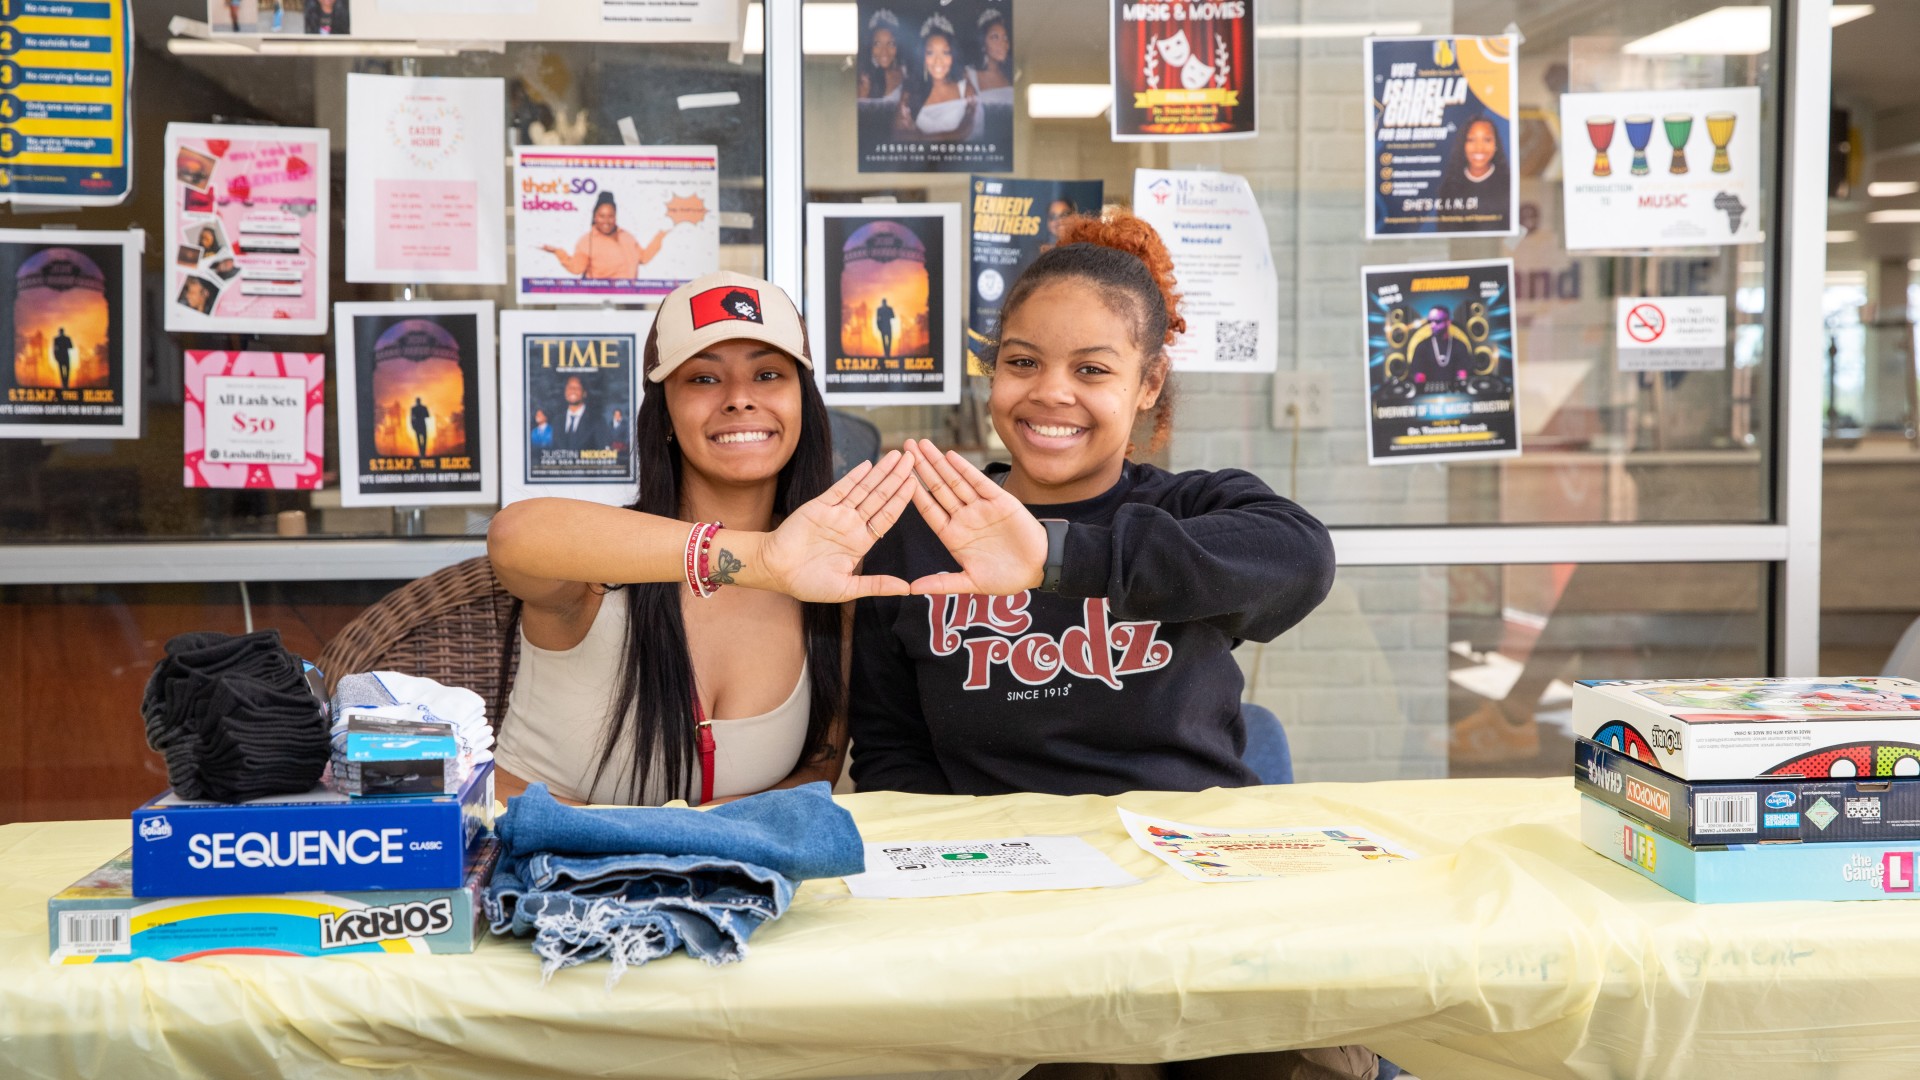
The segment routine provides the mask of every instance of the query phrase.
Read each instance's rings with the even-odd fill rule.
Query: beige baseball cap
[[[808,369],[812,368],[803,324],[792,300],[781,288],[765,280],[733,272],[722,271],[706,274],[674,290],[662,302],[656,316],[655,333],[658,362],[645,373],[650,382],[660,382],[685,361],[720,342],[741,339],[763,342],[792,356]]]

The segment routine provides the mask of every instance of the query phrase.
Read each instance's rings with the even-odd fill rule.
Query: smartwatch
[[[1042,592],[1057,592],[1061,581],[1069,523],[1066,519],[1037,519],[1046,531],[1047,547],[1042,582],[1039,587]]]

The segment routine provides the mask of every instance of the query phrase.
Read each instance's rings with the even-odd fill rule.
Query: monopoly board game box
[[[326,956],[365,953],[470,953],[485,932],[481,896],[498,861],[499,842],[490,838],[475,846],[461,883],[445,889],[359,892],[312,892],[258,896],[142,898],[133,894],[134,866],[131,852],[122,854],[48,900],[50,960],[55,966],[150,959],[175,962],[220,955]]]
[[[1685,781],[1588,740],[1576,740],[1574,778],[1579,791],[1618,810],[1646,826],[1690,845],[1711,845],[1744,842],[1850,842],[1863,841],[1920,842],[1920,777],[1882,780],[1773,778],[1741,781]]]
[[[1587,847],[1692,902],[1715,903],[1811,900],[1920,900],[1915,884],[1916,855],[1920,855],[1920,843],[1734,844],[1721,847],[1690,847],[1633,819],[1607,805],[1585,796],[1581,798],[1581,840]]]
[[[1573,707],[1574,734],[1644,762],[1680,779],[1705,780],[1792,776],[1814,779],[1864,777],[1920,776],[1920,683],[1898,678],[1865,677],[1830,679],[1775,678],[1666,680],[1587,680],[1575,685]]]
[[[443,889],[458,887],[465,876],[466,852],[491,831],[493,803],[492,763],[476,768],[458,795],[354,798],[323,786],[307,794],[235,804],[183,801],[166,794],[134,811],[133,896],[179,896],[263,895],[293,892]]]

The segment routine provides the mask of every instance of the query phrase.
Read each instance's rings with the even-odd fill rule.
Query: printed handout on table
[[[1418,857],[1411,849],[1368,828],[1350,825],[1302,825],[1263,827],[1193,825],[1136,814],[1121,807],[1118,813],[1134,841],[1190,880],[1202,882],[1240,882],[1276,879],[1364,866],[1401,862]]]
[[[1117,887],[1136,884],[1138,880],[1082,838],[1071,836],[1028,836],[990,840],[944,841],[865,841],[866,872],[844,879],[853,897],[876,899],[920,898],[981,893]]]

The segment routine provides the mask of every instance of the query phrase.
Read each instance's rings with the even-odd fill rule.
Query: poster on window
[[[488,505],[496,500],[494,305],[489,301],[344,303],[335,305],[336,367],[341,500],[345,506]]]
[[[653,315],[647,310],[579,312],[505,311],[501,317],[502,504],[535,497],[556,496],[627,506],[636,498],[638,477],[633,438],[634,420],[643,391],[639,362]]]
[[[214,35],[260,36],[282,38],[344,36],[353,33],[352,8],[372,6],[373,0],[206,0],[207,29]]]
[[[1133,204],[1135,213],[1156,229],[1172,258],[1187,328],[1167,349],[1175,372],[1272,372],[1277,368],[1279,324],[1278,283],[1262,212],[1248,182],[1238,175],[1190,170],[1135,170]]]
[[[0,202],[73,206],[110,206],[124,201],[130,189],[133,134],[129,107],[132,79],[133,29],[129,0],[87,0],[83,2],[0,0]]]
[[[1757,87],[1566,94],[1561,96],[1562,166],[1568,250],[1619,249],[1756,244],[1761,242],[1761,93]]]
[[[638,303],[661,298],[686,281],[719,268],[718,155],[714,146],[619,147],[615,146],[516,147],[513,189],[515,204],[514,232],[517,300],[522,304]]]
[[[827,402],[834,405],[953,404],[959,402],[962,350],[960,327],[959,204],[809,204],[808,209],[808,330],[815,359],[815,373]]]
[[[739,44],[747,16],[747,4],[740,0],[354,0],[354,33],[382,40],[443,40],[451,37],[481,41],[709,43]],[[343,7],[349,0],[335,0]]]
[[[1420,37],[1368,38],[1365,44],[1365,75],[1369,96],[1367,170],[1372,192],[1367,238],[1440,234],[1452,236],[1512,235],[1517,232],[1518,183],[1513,122],[1518,95],[1518,65],[1512,36],[1485,37]]]
[[[167,127],[164,155],[168,170],[164,185],[166,236],[165,328],[170,331],[199,331],[265,334],[324,334],[327,329],[330,131],[322,129],[175,124]]]
[[[321,487],[324,467],[324,388],[326,359],[325,354],[189,350],[185,355],[183,419],[184,429],[184,486],[191,488],[314,490]]]
[[[12,345],[12,362],[0,378],[6,392],[0,402],[0,438],[138,438],[140,433],[141,364],[140,259],[144,244],[143,232],[0,229],[0,323]]]
[[[505,224],[505,95],[503,79],[387,76],[351,73],[347,77],[347,281],[402,284],[499,284],[506,281]]]
[[[1014,46],[1012,0],[859,0],[860,52],[856,58],[858,163],[860,172],[1003,172],[1012,170]]]
[[[970,292],[966,339],[970,360],[977,364],[991,354],[1000,326],[1003,299],[1022,273],[1041,254],[1057,246],[1064,221],[1078,214],[1099,215],[1103,193],[1102,181],[1033,180],[974,176],[971,183],[969,268]]]
[[[1369,446],[1369,465],[1509,457],[1521,453],[1517,409],[1512,260],[1363,267]]]
[[[1111,137],[1116,141],[1187,141],[1250,138],[1257,134],[1256,52],[1254,0],[1202,0],[1184,3],[1153,0],[1111,0],[1110,25],[1111,82],[1114,96],[1110,112]]]

